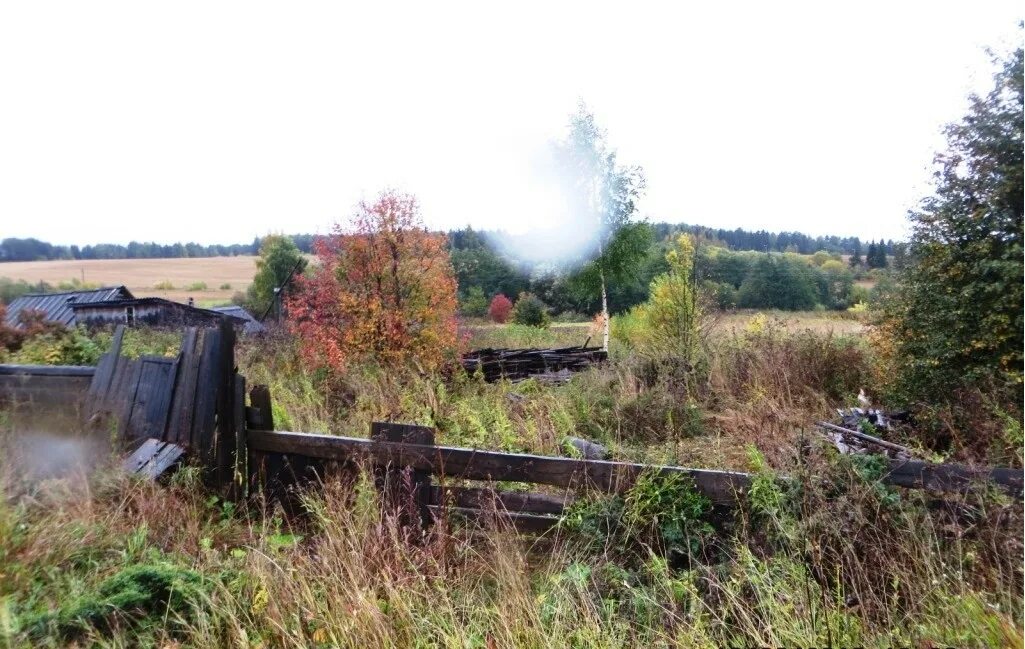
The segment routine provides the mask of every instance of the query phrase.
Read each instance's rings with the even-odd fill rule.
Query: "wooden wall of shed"
[[[134,309],[134,324],[143,326],[176,328],[188,326],[218,326],[223,317],[198,311],[185,305],[155,304],[128,305]],[[105,306],[92,308],[87,306],[76,308],[76,321],[88,327],[98,327],[126,323],[126,306]],[[241,327],[245,323],[237,323]]]

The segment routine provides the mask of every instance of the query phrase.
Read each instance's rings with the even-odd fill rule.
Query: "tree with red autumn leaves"
[[[302,351],[307,361],[341,371],[356,362],[374,362],[386,365],[412,364],[425,371],[435,370],[456,357],[457,345],[457,286],[444,235],[426,231],[414,196],[385,190],[372,205],[362,201],[348,226],[336,225],[331,235],[317,240],[314,250],[320,260],[309,275],[300,279],[286,300],[291,328],[302,341]]]
[[[488,311],[489,317],[495,322],[501,324],[506,323],[509,319],[514,304],[504,294],[498,293],[491,301]]]

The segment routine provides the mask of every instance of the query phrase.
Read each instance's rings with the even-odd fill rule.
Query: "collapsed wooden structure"
[[[444,512],[473,517],[492,517],[499,514],[521,531],[540,532],[552,527],[577,494],[589,492],[620,492],[629,488],[643,472],[687,475],[696,488],[717,505],[731,506],[748,490],[753,477],[745,473],[524,454],[436,445],[432,428],[389,422],[372,423],[369,439],[275,431],[270,391],[260,384],[248,390],[234,363],[234,330],[225,322],[220,328],[186,329],[179,354],[173,358],[145,356],[133,360],[121,355],[122,328],[115,333],[113,348],[95,368],[0,366],[0,399],[34,399],[44,407],[70,403],[69,396],[77,391],[81,416],[90,428],[114,432],[129,454],[125,467],[154,478],[186,456],[202,467],[207,484],[234,500],[257,494],[287,503],[298,490],[337,471],[372,466],[385,503],[394,508],[408,525],[427,525]],[[1018,469],[971,467],[892,458],[882,481],[891,485],[942,492],[961,491],[980,481],[989,481],[1017,497],[1022,496],[1023,472]],[[546,493],[494,489],[496,482],[547,486]]]
[[[463,368],[469,373],[481,372],[485,381],[492,382],[503,379],[518,381],[533,377],[543,381],[560,382],[568,379],[570,373],[582,371],[594,364],[607,360],[607,352],[600,347],[589,347],[585,346],[550,349],[539,349],[533,348],[523,349],[489,348],[472,351],[462,357]]]

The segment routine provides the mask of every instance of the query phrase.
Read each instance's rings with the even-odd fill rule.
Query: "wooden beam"
[[[20,365],[2,364],[0,367],[0,376],[47,376],[70,377],[93,377],[98,369],[92,366],[52,366],[30,365]]]
[[[235,435],[235,447],[233,455],[233,471],[230,494],[233,499],[246,496],[248,491],[249,473],[248,462],[246,418],[245,414],[246,382],[244,377],[236,373],[234,377],[234,401],[233,424]]]
[[[485,488],[465,487],[432,486],[431,505],[448,505],[454,507],[482,509],[494,509],[500,511],[561,515],[571,501],[568,497],[525,492],[499,491]]]
[[[821,428],[850,436],[862,441],[873,444],[892,451],[905,453],[910,456],[918,455],[913,450],[907,447],[891,442],[854,430],[835,425],[827,422],[820,421],[815,424]]]
[[[249,425],[249,429],[254,429],[273,431],[274,427],[271,394],[267,385],[257,384],[250,389],[250,401],[252,408],[259,412],[259,418],[251,417],[253,424],[260,424],[259,426],[255,425]]]
[[[497,512],[470,508],[456,507],[445,508],[432,506],[431,509],[434,516],[438,519],[451,515],[488,527],[509,527],[522,534],[543,534],[558,525],[560,519],[556,517],[514,512]]]
[[[377,464],[390,464],[418,468],[437,475],[482,480],[525,482],[575,488],[594,488],[604,492],[627,490],[645,470],[690,476],[694,481],[697,489],[716,503],[735,503],[737,493],[747,490],[751,479],[748,474],[726,471],[702,470],[676,467],[505,453],[464,448],[401,443],[335,436],[286,432],[249,431],[249,443],[252,448],[267,452],[288,453],[341,461],[365,459]]]
[[[414,467],[401,462],[385,462],[375,467],[375,481],[383,496],[382,501],[390,512],[398,515],[400,526],[411,529],[415,524],[420,531],[427,529],[433,520],[428,508],[431,503],[431,471],[422,467]],[[434,429],[427,427],[395,423],[372,422],[371,427],[371,439],[375,442],[386,442],[432,446],[434,442]]]
[[[751,476],[745,473],[529,455],[453,447],[392,443],[356,438],[285,432],[249,431],[250,447],[267,452],[291,453],[344,461],[364,459],[372,462],[405,465],[429,471],[436,475],[481,480],[525,482],[571,488],[594,488],[604,491],[622,491],[629,488],[644,470],[691,476],[698,490],[718,504],[735,503],[737,494],[749,488]],[[1023,470],[1007,468],[975,468],[954,464],[935,464],[914,460],[890,460],[890,469],[881,481],[896,486],[958,493],[973,483],[990,481],[1020,499],[1023,493]]]
[[[1011,495],[1021,498],[1023,493],[1023,470],[1006,468],[977,468],[956,464],[935,464],[917,460],[891,460],[888,473],[883,477],[883,481],[891,485],[944,492],[960,492],[972,485],[988,481],[1000,486]]]

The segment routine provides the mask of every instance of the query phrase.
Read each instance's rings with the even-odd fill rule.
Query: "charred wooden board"
[[[536,376],[557,376],[569,372],[584,371],[592,365],[607,360],[607,353],[599,347],[567,347],[552,349],[495,349],[491,348],[476,350],[464,355],[462,359],[463,368],[469,373],[481,372],[486,381],[491,382],[503,379],[518,380]]]

